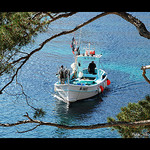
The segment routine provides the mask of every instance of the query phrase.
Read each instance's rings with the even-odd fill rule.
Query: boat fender
[[[101,94],[104,90],[103,85],[102,87],[100,84]]]
[[[108,78],[107,80],[107,85],[110,85],[111,83],[111,82]]]

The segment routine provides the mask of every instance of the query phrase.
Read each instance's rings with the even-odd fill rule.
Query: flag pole
[[[81,39],[81,35],[82,29],[80,27],[80,31],[79,40],[79,47],[80,45]]]

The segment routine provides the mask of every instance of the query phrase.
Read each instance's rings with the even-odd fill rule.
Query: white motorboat
[[[98,94],[102,93],[106,87],[110,84],[110,80],[108,80],[107,73],[103,70],[100,67],[100,59],[102,55],[100,54],[95,54],[95,50],[91,50],[90,47],[85,49],[85,53],[84,54],[80,54],[79,48],[74,48],[74,44],[72,42],[73,52],[73,53],[75,57],[75,61],[72,65],[71,63],[72,73],[70,74],[70,69],[60,68],[63,70],[61,70],[63,74],[62,76],[60,70],[57,75],[59,81],[54,84],[55,93],[56,92],[58,93],[55,97],[58,99],[63,101],[67,103],[70,102],[74,102],[80,100],[87,99],[95,96]],[[93,69],[89,67],[91,63],[95,64]],[[90,68],[92,71],[91,73]]]

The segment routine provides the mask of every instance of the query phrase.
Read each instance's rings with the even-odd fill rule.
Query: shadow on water
[[[84,100],[79,101],[72,103],[68,106],[66,103],[62,102],[63,101],[56,100],[56,111],[58,119],[57,120],[58,122],[56,123],[67,125],[73,126],[74,125],[79,125],[85,123],[86,125],[86,120],[89,119],[96,108],[100,106],[103,101],[101,97],[101,95],[96,95],[98,96]],[[56,127],[55,133],[55,137],[62,138],[70,136],[70,131],[65,129],[57,128]]]
[[[95,96],[91,98],[79,101],[78,101],[68,104],[62,101],[56,99],[56,103],[55,110],[57,114],[58,117],[62,118],[67,117],[69,120],[70,116],[72,118],[81,120],[86,119],[89,115],[90,114],[95,111],[95,109],[99,108],[102,102],[103,102],[103,98],[106,97],[107,97],[107,95],[110,91],[109,87],[108,89],[107,87],[104,92]]]
[[[85,125],[94,124],[97,120],[94,119],[93,115],[98,111],[103,111],[101,106],[104,101],[103,102],[103,98],[107,96],[107,94],[111,91],[107,87],[103,93],[91,98],[79,101],[72,103],[68,106],[67,104],[61,101],[57,100],[56,101],[55,110],[57,114],[57,123],[72,126],[81,125]],[[73,133],[77,131],[66,130],[68,129],[66,129],[56,128],[54,132],[55,132],[54,137],[57,138],[63,138],[74,137],[74,135]],[[78,130],[79,135],[78,135],[80,138],[80,133],[85,132],[81,130]],[[89,121],[90,119],[90,123]]]
[[[57,100],[56,105],[56,110],[58,115],[63,114],[65,114],[69,116],[76,116],[80,117],[84,115],[88,114],[94,111],[94,108],[96,108],[98,104],[99,106],[100,104],[103,100],[102,101],[101,95],[98,95],[96,96],[95,97],[83,100],[74,102],[69,104]]]
[[[76,113],[80,115],[89,113],[95,110],[93,109],[98,106],[96,105],[100,105],[100,104],[103,100],[102,101],[101,95],[98,95],[96,96],[95,97],[84,100],[78,101],[70,104],[69,107],[68,112],[69,114],[73,114]]]

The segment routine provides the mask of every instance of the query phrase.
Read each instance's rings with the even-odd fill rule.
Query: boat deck
[[[77,79],[73,81],[72,84],[77,85],[92,85],[96,84],[95,80],[81,79]]]
[[[100,80],[99,81],[103,80],[102,74],[103,76],[104,73],[105,72],[100,69],[100,70],[95,69],[95,74],[89,74],[88,70],[86,69],[84,69],[83,72],[83,77],[82,78],[72,79],[70,82],[70,84],[79,85],[93,85],[97,84],[96,80]]]

